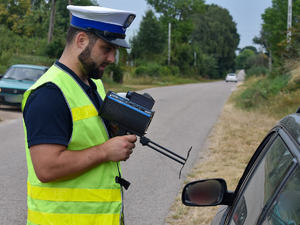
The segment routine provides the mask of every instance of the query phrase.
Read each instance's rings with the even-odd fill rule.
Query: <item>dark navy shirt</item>
[[[27,131],[27,137],[28,147],[40,144],[58,144],[68,146],[72,132],[72,119],[70,110],[62,93],[58,87],[53,83],[46,83],[31,93],[31,94],[27,100],[26,105],[23,112],[23,116]],[[89,85],[85,84],[73,71],[58,61],[54,64],[63,70],[75,79],[77,82],[83,89],[89,97],[99,112],[99,110],[102,100],[97,91],[95,83],[89,78]]]

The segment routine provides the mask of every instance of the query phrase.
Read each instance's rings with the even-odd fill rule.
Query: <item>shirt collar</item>
[[[59,67],[59,68],[63,70],[73,77],[80,85],[85,91],[89,91],[91,89],[96,90],[97,88],[94,82],[89,78],[88,77],[88,81],[90,85],[90,86],[83,82],[75,72],[74,72],[68,67],[62,63],[57,60],[55,63],[55,65]]]

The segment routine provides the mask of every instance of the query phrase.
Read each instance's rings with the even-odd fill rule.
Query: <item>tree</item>
[[[163,17],[167,18],[171,21],[173,20],[182,21],[187,19],[191,15],[195,12],[198,12],[202,10],[204,5],[204,1],[202,0],[147,0],[147,3],[152,6],[153,6],[157,13],[160,13]]]
[[[24,30],[24,19],[25,15],[29,12],[31,6],[30,4],[30,0],[0,0],[0,24],[4,24],[11,30],[18,34],[23,34]]]
[[[24,19],[24,35],[31,38],[34,37],[41,38],[45,38],[48,31],[49,25],[49,19],[50,3],[48,3],[43,0],[34,0],[36,1],[31,1],[31,8],[25,16]]]
[[[57,1],[55,0],[56,2],[55,8],[56,7],[55,15],[54,32],[53,30],[54,38],[63,39],[65,38],[65,33],[66,33],[70,23],[70,14],[68,10],[67,11],[67,6],[70,0],[66,1]],[[71,1],[73,5],[80,5],[82,6],[87,5],[85,6],[92,5],[97,5],[97,2],[94,0],[73,0]]]
[[[69,1],[60,1],[52,0],[52,3],[51,12],[49,24],[48,39],[48,44],[46,50],[47,55],[51,57],[57,57],[62,53],[65,43],[65,39],[66,33],[70,23],[70,15],[68,9],[67,11],[67,6]],[[72,4],[77,5],[95,5],[96,3],[92,0],[72,0]],[[55,16],[55,20],[54,22],[54,18]]]
[[[154,57],[154,56],[162,53],[165,48],[166,42],[166,32],[164,31],[162,26],[155,16],[153,11],[152,10],[148,10],[143,18],[141,22],[140,27],[138,34],[134,37],[131,39],[132,49],[131,54],[133,58],[145,58],[150,59]]]
[[[254,37],[253,42],[256,44],[260,45],[267,51],[268,59],[268,66],[269,71],[272,71],[272,55],[271,44],[269,43],[268,36],[271,35],[267,32],[263,30],[260,31],[260,36],[258,37]]]
[[[194,19],[195,29],[192,35],[192,41],[201,51],[207,55],[210,55],[214,57],[217,63],[219,78],[224,77],[227,72],[234,70],[235,64],[235,52],[239,43],[239,34],[237,33],[236,24],[233,20],[232,16],[229,14],[228,10],[213,4],[214,5],[207,5],[206,10],[204,14],[197,15]]]
[[[258,54],[258,52],[256,48],[257,47],[251,46],[247,46],[245,47],[240,50],[241,52],[247,49],[251,50],[256,54]]]
[[[198,14],[203,12],[204,8],[204,0],[147,0],[148,4],[152,6],[160,16],[160,19],[166,31],[168,28],[168,24],[171,23],[172,25],[172,42],[176,45],[182,42],[187,42],[190,40],[190,36],[194,28],[192,19],[193,15]]]
[[[285,54],[286,56],[286,51],[295,51],[292,48],[288,49],[287,34],[287,14],[288,0],[272,0],[272,6],[266,9],[262,16],[263,21],[262,28],[260,33],[260,37],[255,38],[256,42],[264,46],[268,50],[269,56],[272,53],[275,63],[280,64],[284,61],[282,59]],[[299,18],[300,12],[300,0],[293,0],[293,12],[292,23],[293,27],[292,31],[300,22]],[[292,41],[294,44],[300,41],[296,39],[292,32]]]
[[[243,49],[237,57],[236,60],[236,68],[239,69],[248,69],[246,68],[247,66],[247,61],[251,56],[255,55],[255,53],[252,49],[246,48],[248,49]]]
[[[202,13],[204,9],[204,0],[147,0],[148,4],[152,6],[156,11],[159,15],[159,20],[161,23],[165,32],[167,31],[170,23],[172,27],[171,38],[171,64],[179,67],[181,74],[192,74],[191,67],[194,63],[194,52],[192,48],[191,35],[194,29],[193,16],[197,14]],[[166,59],[163,63],[167,63]],[[165,53],[165,60],[167,57]]]

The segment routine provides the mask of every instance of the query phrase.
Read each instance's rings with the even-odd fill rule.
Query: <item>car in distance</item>
[[[236,188],[233,192],[227,190],[226,180],[220,179],[212,179],[200,180],[189,183],[183,188],[182,197],[183,204],[190,206],[211,206],[222,205],[211,223],[211,225],[299,225],[300,223],[300,107],[298,112],[285,117],[271,130],[261,143],[249,162]]]
[[[228,73],[226,76],[225,81],[228,82],[237,82],[237,80],[238,82],[237,77],[235,73]]]
[[[16,64],[9,67],[5,74],[4,74],[0,80],[0,104],[9,105],[20,106],[22,101],[23,93],[43,74],[47,71],[48,67],[44,66],[31,65],[23,64]]]

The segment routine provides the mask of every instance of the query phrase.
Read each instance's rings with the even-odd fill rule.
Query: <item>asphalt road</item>
[[[144,91],[153,96],[156,101],[154,108],[155,114],[146,136],[152,140],[172,150],[178,154],[185,157],[189,147],[193,146],[191,154],[182,172],[181,180],[179,178],[180,164],[140,144],[137,145],[131,158],[122,164],[124,177],[132,183],[125,193],[125,211],[126,225],[162,225],[170,207],[181,187],[187,173],[201,153],[202,148],[228,97],[236,84],[220,82],[193,84],[149,89]],[[20,114],[13,111],[13,115],[0,109],[0,119],[3,114],[10,120],[5,120],[0,123],[0,218],[0,225],[26,225],[26,163],[24,147],[24,136]]]

